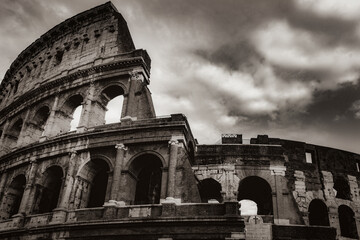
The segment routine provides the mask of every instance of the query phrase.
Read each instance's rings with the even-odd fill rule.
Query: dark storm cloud
[[[314,99],[313,103],[309,105],[308,110],[309,115],[309,119],[317,119],[320,121],[324,121],[333,122],[337,120],[337,118],[345,118],[349,120],[354,119],[353,113],[349,110],[354,102],[360,99],[360,89],[359,82],[355,83],[346,83],[340,84],[338,88],[332,90],[316,91],[314,94]]]
[[[357,22],[355,21],[340,19],[336,17],[326,17],[317,15],[313,13],[295,8],[288,8],[283,10],[284,16],[291,26],[295,28],[299,28],[310,32],[316,35],[321,38],[324,44],[334,45],[339,44],[354,44],[358,42],[358,37],[356,36],[356,32]]]
[[[207,60],[216,65],[221,65],[227,68],[232,71],[243,69],[247,69],[251,68],[254,60],[262,61],[262,56],[257,53],[256,49],[247,42],[248,41],[243,40],[243,41],[237,43],[227,44],[223,45],[218,48],[207,50],[208,51],[202,50],[195,50],[195,54]]]

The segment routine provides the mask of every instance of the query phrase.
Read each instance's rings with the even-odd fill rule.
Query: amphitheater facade
[[[156,117],[149,88],[151,60],[146,51],[135,47],[125,20],[110,2],[79,14],[55,26],[23,51],[11,65],[0,85],[0,239],[16,240],[31,239],[177,239],[248,239],[359,239],[360,227],[360,155],[322,146],[259,135],[245,144],[240,134],[224,134],[221,144],[203,145],[196,142],[185,115],[175,114],[163,117]],[[118,123],[104,124],[108,102],[118,96],[124,96],[121,118]],[[251,200],[257,204],[257,214],[243,215],[239,209],[242,200]],[[70,127],[75,108],[82,107],[80,121],[75,131]]]

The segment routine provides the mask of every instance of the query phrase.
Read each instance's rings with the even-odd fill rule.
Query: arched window
[[[12,125],[7,133],[6,133],[3,145],[6,149],[11,150],[11,148],[16,147],[18,139],[22,129],[23,124],[23,120],[20,118]]]
[[[37,201],[34,208],[33,213],[43,213],[50,212],[57,207],[60,195],[60,192],[62,185],[63,172],[61,167],[57,166],[48,167],[43,174],[41,183],[37,185],[36,197]]]
[[[103,206],[106,196],[106,192],[108,184],[108,173],[110,169],[106,161],[99,159],[93,159],[85,164],[81,170],[78,176],[77,183],[78,181],[78,186],[76,186],[77,192],[78,190],[77,196],[81,196],[80,199],[75,199],[75,208],[81,208],[88,207],[90,208]]]
[[[349,207],[345,205],[341,205],[338,209],[339,220],[341,233],[341,236],[351,238],[358,239],[358,236],[356,223],[353,210]]]
[[[33,123],[32,126],[31,136],[30,137],[35,140],[37,140],[41,137],[45,127],[45,125],[50,114],[50,110],[49,107],[45,106],[44,106],[37,110],[37,111],[34,116],[34,118],[30,121]]]
[[[131,173],[128,177],[128,185],[131,189],[135,188],[135,191],[130,194],[133,195],[133,202],[136,204],[156,204],[160,202],[161,179],[162,177],[162,163],[160,159],[156,156],[151,154],[144,154],[134,159],[130,166],[129,170]]]
[[[309,211],[309,224],[311,225],[326,226],[330,226],[329,221],[328,212],[327,207],[324,202],[318,199],[315,199],[311,201],[308,211]]]
[[[76,130],[79,124],[82,110],[83,97],[79,94],[77,94],[68,98],[62,106],[58,110],[56,114],[55,121],[57,122],[53,125],[53,129],[54,128],[52,132],[57,133],[67,133],[65,132]]]
[[[270,215],[273,213],[271,188],[267,181],[259,177],[255,176],[245,177],[239,184],[238,193],[238,201],[245,199],[254,201],[257,205],[258,209],[258,215]]]
[[[107,124],[111,123],[120,122],[122,110],[123,102],[124,98],[123,97],[124,91],[120,86],[116,85],[112,85],[103,90],[101,96],[102,101],[107,108],[107,110],[105,114],[105,123]]]
[[[347,200],[351,200],[350,195],[350,187],[348,182],[344,177],[340,176],[339,176],[335,178],[334,184],[334,188],[336,191],[336,198],[339,198]]]
[[[38,128],[44,129],[46,122],[50,114],[50,110],[49,107],[45,106],[43,106],[37,111],[34,117],[34,122],[40,127]]]
[[[209,200],[214,199],[218,201],[218,202],[222,202],[223,199],[222,198],[221,192],[222,188],[220,183],[215,180],[211,178],[209,178],[202,180],[199,184],[199,189],[201,200],[202,202],[207,203]]]
[[[1,209],[1,219],[6,219],[18,213],[23,194],[26,183],[26,179],[24,175],[22,174],[14,178],[8,188],[3,198]]]
[[[70,125],[70,131],[72,131],[76,130],[80,122],[81,115],[83,106],[81,105],[77,107],[76,108],[73,113],[72,119]]]

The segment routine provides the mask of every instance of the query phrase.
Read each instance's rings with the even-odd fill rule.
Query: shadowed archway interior
[[[239,184],[238,193],[238,201],[245,199],[252,200],[257,204],[258,210],[258,215],[273,215],[272,200],[272,191],[270,186],[267,181],[259,177],[255,176],[245,177]]]

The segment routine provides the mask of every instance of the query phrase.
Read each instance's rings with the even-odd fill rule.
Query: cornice
[[[11,112],[17,109],[20,109],[17,112],[29,106],[34,103],[34,100],[38,101],[39,99],[35,97],[38,96],[45,92],[48,92],[61,86],[80,78],[88,77],[94,74],[116,70],[125,68],[129,67],[140,66],[149,74],[149,70],[148,66],[142,56],[137,57],[129,58],[118,61],[100,65],[95,66],[82,70],[77,71],[73,73],[56,79],[44,84],[37,88],[31,91],[27,92],[14,101],[9,105],[3,108],[0,112],[0,120],[4,118],[9,117]],[[88,84],[90,80],[82,82],[82,85]],[[145,51],[143,50],[136,50],[139,51]],[[47,95],[43,97],[49,97]]]
[[[43,150],[41,149],[53,148],[62,144],[68,144],[71,142],[79,142],[79,139],[83,139],[88,144],[89,139],[94,139],[99,138],[106,139],[106,135],[111,135],[124,136],[132,133],[137,135],[139,131],[140,132],[157,129],[156,132],[162,129],[182,130],[185,132],[187,131],[186,126],[186,121],[187,120],[172,122],[170,117],[165,125],[162,119],[153,119],[152,123],[145,124],[141,124],[143,120],[138,120],[138,123],[136,125],[126,126],[121,126],[121,123],[117,123],[117,128],[112,127],[106,128],[107,126],[103,126],[95,127],[93,130],[80,133],[69,133],[58,136],[51,138],[47,141],[34,143],[23,147],[16,150],[0,157],[0,164],[16,159],[22,156],[31,155],[35,152]],[[164,142],[168,142],[169,138],[162,136],[160,137]],[[128,141],[124,139],[125,143],[133,141],[133,138],[129,138]],[[84,149],[88,149],[89,146],[84,146]],[[107,141],[106,142],[111,145],[111,142]],[[103,144],[103,140],[99,142]],[[82,149],[74,149],[80,151]],[[60,153],[56,155],[62,154],[64,153]],[[152,137],[159,138],[154,136]],[[153,140],[150,141],[154,142]]]

